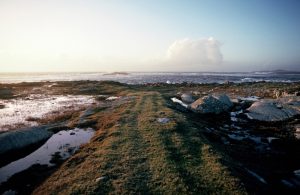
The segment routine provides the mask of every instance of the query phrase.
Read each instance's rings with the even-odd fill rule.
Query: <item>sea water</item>
[[[300,82],[300,72],[274,71],[269,72],[201,72],[139,72],[117,73],[109,74],[101,72],[85,73],[16,73],[0,73],[0,83],[14,83],[27,82],[56,81],[75,81],[84,80],[99,81],[108,80],[117,81],[122,83],[133,84],[158,83],[181,83],[185,82],[194,83],[216,83],[233,82],[237,83],[248,82],[257,82],[261,81],[272,82]]]

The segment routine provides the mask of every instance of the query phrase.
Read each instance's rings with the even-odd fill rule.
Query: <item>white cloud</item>
[[[168,62],[174,65],[178,65],[186,67],[192,66],[202,68],[200,67],[205,67],[217,65],[221,64],[223,59],[222,54],[220,50],[221,43],[217,40],[211,37],[207,38],[204,38],[196,40],[187,39],[177,40],[168,48],[167,53],[167,62]]]

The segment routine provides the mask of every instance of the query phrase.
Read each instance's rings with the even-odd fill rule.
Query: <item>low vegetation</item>
[[[69,159],[61,164],[59,160],[59,167],[56,171],[52,169],[40,179],[43,183],[36,187],[32,187],[33,194],[240,194],[270,192],[270,186],[264,186],[248,172],[243,166],[259,168],[260,164],[267,166],[271,158],[267,156],[259,159],[264,162],[257,163],[254,157],[255,153],[248,154],[250,145],[241,146],[237,143],[226,146],[210,134],[209,136],[205,133],[207,128],[220,127],[230,116],[202,116],[177,110],[170,101],[171,97],[179,96],[178,92],[193,91],[199,97],[212,93],[225,93],[231,96],[249,96],[253,95],[270,98],[275,98],[274,91],[279,90],[294,93],[300,90],[299,83],[288,84],[284,83],[277,83],[209,84],[200,85],[185,83],[176,85],[158,84],[136,85],[128,85],[107,81],[103,82],[83,81],[76,82],[40,83],[32,83],[12,84],[1,87],[13,89],[12,93],[22,97],[35,92],[56,95],[78,94],[94,95],[98,103],[93,105],[91,114],[86,117],[83,123],[79,121],[86,108],[73,112],[61,112],[43,119],[29,119],[44,124],[57,122],[60,126],[54,128],[93,127],[96,131],[95,136]],[[109,101],[105,99],[110,96],[122,97],[120,99]]]
[[[60,169],[56,172],[34,191],[34,194],[102,194],[108,193],[112,194],[159,193],[166,193],[170,194],[179,193],[191,194],[208,193],[243,194],[245,190],[241,183],[221,162],[221,157],[200,133],[196,128],[187,123],[183,115],[165,107],[166,103],[159,92],[148,91],[135,93],[127,92],[128,96],[136,97],[118,107],[99,112],[92,117],[98,117],[98,131],[90,143],[82,147],[80,151],[62,165]],[[171,120],[166,123],[160,123],[156,120],[163,117]]]

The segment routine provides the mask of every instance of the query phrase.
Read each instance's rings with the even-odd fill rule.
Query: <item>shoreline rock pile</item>
[[[259,97],[240,97],[231,100],[226,94],[216,95],[209,95],[199,98],[195,100],[191,93],[183,93],[181,96],[181,100],[174,97],[170,99],[177,105],[178,110],[185,110],[190,111],[201,114],[213,114],[218,115],[222,113],[229,113],[234,110],[245,116],[250,120],[254,120],[262,122],[278,122],[288,120],[295,117],[300,114],[300,96],[289,97],[277,99],[262,99]]]

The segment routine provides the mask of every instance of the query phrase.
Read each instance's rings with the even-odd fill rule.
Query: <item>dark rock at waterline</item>
[[[68,130],[73,129],[69,127],[64,125],[54,125],[48,128],[46,129],[51,132],[56,133],[62,130]]]
[[[3,98],[4,99],[11,98],[13,95],[12,90],[8,88],[0,88],[0,99]]]
[[[233,104],[227,95],[213,96],[209,95],[202,98],[200,98],[194,102],[190,105],[190,109],[195,112],[203,114],[219,114],[224,112],[228,112],[233,106]]]
[[[81,128],[94,126],[97,122],[97,120],[95,119],[89,119],[88,117],[96,113],[94,109],[90,108],[86,110],[80,115],[79,120],[76,126]]]
[[[282,104],[278,102],[272,101],[260,101],[252,104],[250,108],[247,109],[248,113],[246,113],[247,117],[250,119],[261,121],[270,122],[275,122],[287,120],[300,114],[300,112],[292,107],[286,104]]]
[[[7,132],[0,134],[0,155],[1,155],[10,151],[15,150],[26,147],[41,141],[44,140],[48,139],[53,133],[48,131],[47,128],[49,127],[45,126],[41,126],[37,127],[32,127],[30,128]]]
[[[5,107],[5,105],[4,104],[0,104],[0,109],[6,108]]]

